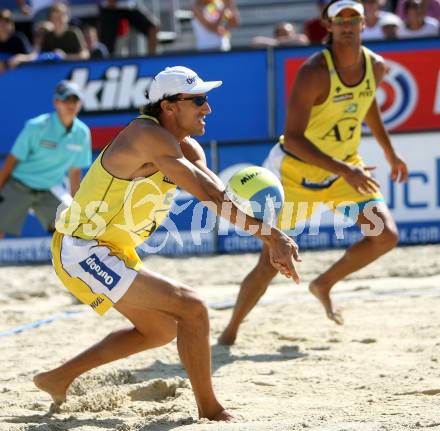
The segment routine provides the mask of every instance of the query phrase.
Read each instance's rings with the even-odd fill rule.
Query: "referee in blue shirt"
[[[41,115],[28,121],[16,140],[0,172],[0,238],[7,234],[18,236],[21,232],[23,224],[29,209],[32,209],[42,225],[49,232],[53,230],[56,212],[61,200],[61,187],[67,173],[70,180],[70,191],[73,196],[79,187],[81,176],[81,169],[91,165],[91,138],[89,128],[76,117],[81,108],[82,95],[79,87],[72,81],[61,81],[56,87],[54,97],[55,112]]]

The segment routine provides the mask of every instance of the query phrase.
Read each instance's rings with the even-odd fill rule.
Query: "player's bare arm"
[[[180,187],[193,195],[203,202],[212,202],[216,212],[244,230],[258,237],[270,247],[272,255],[272,262],[275,268],[287,277],[291,277],[299,283],[299,277],[292,260],[299,260],[297,245],[286,235],[277,229],[269,227],[262,222],[246,215],[240,211],[233,205],[228,205],[229,211],[223,211],[226,200],[221,182],[213,179],[214,173],[207,174],[197,166],[187,159],[173,136],[166,131],[158,128],[158,133],[162,134],[163,142],[151,149],[150,156],[154,165]]]
[[[2,188],[8,179],[12,171],[18,162],[17,158],[13,155],[9,154],[6,159],[5,163],[0,171],[0,189]]]
[[[391,168],[391,176],[393,181],[406,182],[408,178],[408,169],[406,164],[398,153],[394,150],[388,133],[385,128],[376,99],[374,99],[366,115],[365,120],[373,135],[383,150],[386,158]],[[378,86],[387,72],[387,67],[382,57],[375,54],[372,57],[373,61],[373,65],[376,82],[376,86]]]
[[[192,150],[188,144],[184,144],[185,152],[195,159],[195,164],[186,158],[179,143],[173,135],[163,128],[136,120],[124,132],[120,134],[105,152],[102,161],[104,168],[113,175],[125,179],[131,179],[141,176],[148,176],[159,170],[181,188],[190,193],[203,202],[212,202],[216,212],[244,230],[251,233],[259,238],[271,248],[273,259],[273,265],[284,275],[299,282],[299,277],[292,260],[299,260],[298,248],[294,241],[277,229],[269,227],[260,221],[252,218],[239,211],[234,205],[228,205],[229,211],[222,211],[225,203],[225,196],[222,183],[213,172],[207,173],[208,169],[202,159],[193,143]],[[202,165],[202,169],[197,164]]]
[[[79,168],[71,168],[69,172],[69,176],[70,190],[72,196],[76,195],[75,194],[78,190],[80,185],[81,179],[81,169]]]
[[[184,155],[187,159],[210,177],[217,185],[223,189],[224,185],[220,179],[214,172],[209,169],[207,165],[206,156],[204,151],[200,144],[193,138],[187,136],[181,143],[181,148]]]
[[[199,143],[194,138],[187,138],[181,142],[181,148],[183,153],[187,159],[210,177],[222,191],[224,189],[224,185],[217,175],[207,167],[205,154]],[[278,258],[275,255],[276,251],[273,251],[274,245],[271,245],[271,251],[272,265],[284,275],[291,277],[297,282],[299,282],[299,278],[294,267],[289,268],[279,262]],[[231,214],[235,221],[235,224],[239,223],[245,215],[236,209],[236,207],[232,205],[227,205],[227,211],[234,211],[237,215]],[[298,254],[298,249],[295,243],[295,251],[296,253],[294,257],[296,261],[300,261]],[[221,215],[228,219],[229,216],[223,212]],[[290,274],[294,269],[294,275]]]

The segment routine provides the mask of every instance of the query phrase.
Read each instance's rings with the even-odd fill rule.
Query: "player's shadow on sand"
[[[75,418],[63,419],[57,419],[48,413],[40,415],[19,416],[7,419],[3,419],[5,423],[18,424],[27,424],[26,431],[34,431],[61,430],[67,429],[72,430],[78,428],[80,431],[84,427],[111,429],[116,429],[120,426],[124,425],[124,421],[117,419],[79,419]],[[196,422],[191,418],[180,420],[169,420],[161,418],[137,430],[140,431],[168,431],[174,429],[183,425],[187,425]]]
[[[231,363],[240,361],[259,362],[276,362],[287,361],[307,357],[307,353],[301,352],[298,345],[284,345],[278,348],[278,353],[274,353],[250,354],[238,355],[231,353],[231,346],[212,345],[212,371],[215,372],[223,366]],[[187,378],[187,374],[180,363],[169,364],[156,360],[153,364],[148,367],[131,371],[135,376],[138,381],[156,378],[169,378],[178,376],[183,378]]]

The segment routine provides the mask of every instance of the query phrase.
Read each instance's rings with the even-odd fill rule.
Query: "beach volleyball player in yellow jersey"
[[[362,240],[348,249],[340,260],[311,282],[310,290],[322,304],[328,317],[339,324],[343,323],[340,313],[335,311],[330,296],[330,290],[339,280],[365,266],[394,247],[398,240],[397,228],[379,190],[379,185],[370,175],[371,167],[365,167],[358,153],[362,122],[366,122],[383,151],[391,168],[393,181],[406,181],[408,174],[406,164],[394,150],[383,124],[375,97],[376,89],[386,71],[383,59],[361,45],[361,34],[364,24],[362,4],[351,0],[338,0],[330,3],[324,11],[330,38],[328,48],[310,57],[300,68],[289,99],[284,139],[271,150],[266,165],[280,176],[286,195],[284,212],[280,215],[279,224],[282,229],[293,229],[298,221],[311,218],[313,204],[323,202],[335,210],[339,204],[351,202],[360,210],[356,224],[367,226],[378,235],[365,235]],[[222,344],[233,344],[237,336],[239,325],[264,293],[277,271],[270,265],[267,247],[263,246],[260,258],[256,266],[243,281],[230,322],[218,340]],[[307,211],[301,211],[301,202],[306,203]]]
[[[167,344],[176,337],[180,358],[188,374],[195,396],[200,417],[216,420],[229,420],[234,417],[217,401],[212,385],[208,314],[206,305],[196,292],[187,286],[147,269],[136,254],[135,247],[148,238],[167,215],[176,185],[192,194],[232,222],[261,238],[271,251],[272,262],[283,274],[299,281],[293,262],[299,259],[295,242],[278,229],[266,225],[241,213],[229,202],[225,202],[224,187],[216,175],[207,168],[205,156],[201,147],[191,136],[205,134],[205,116],[212,112],[205,93],[221,85],[221,81],[204,82],[192,70],[178,66],[166,69],[154,77],[148,95],[149,103],[143,110],[144,114],[132,121],[100,154],[83,180],[71,206],[58,219],[52,244],[53,262],[57,274],[67,289],[102,316],[112,306],[132,323],[133,327],[114,332],[90,348],[57,368],[35,375],[34,380],[37,387],[49,393],[57,405],[65,401],[67,388],[77,376],[95,367],[147,349]]]

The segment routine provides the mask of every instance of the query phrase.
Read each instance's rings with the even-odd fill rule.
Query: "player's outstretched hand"
[[[302,262],[298,251],[298,247],[294,240],[285,234],[277,229],[273,229],[269,246],[270,258],[271,263],[280,273],[289,278],[291,278],[297,283],[299,283],[300,279],[297,269],[295,267],[295,262]]]

